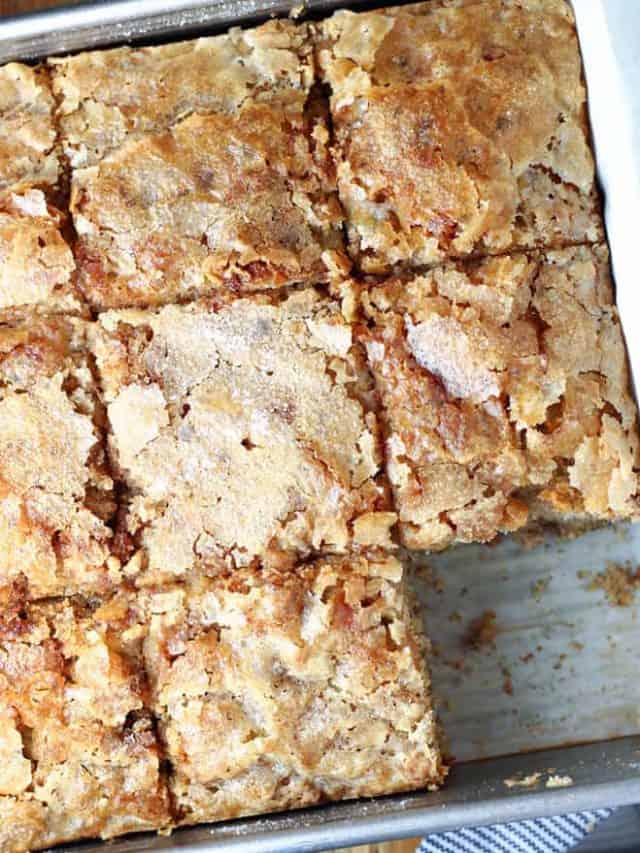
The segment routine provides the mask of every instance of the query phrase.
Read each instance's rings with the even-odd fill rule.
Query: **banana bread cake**
[[[322,801],[379,794],[437,785],[445,774],[438,746],[428,678],[423,661],[424,641],[414,619],[401,564],[393,556],[347,558],[325,557],[286,573],[242,569],[227,577],[140,595],[139,602],[148,632],[144,645],[155,711],[172,770],[169,782],[181,823],[195,823],[308,805]]]
[[[426,654],[398,545],[434,550],[547,521],[573,527],[640,516],[637,416],[613,292],[589,144],[579,50],[570,6],[562,0],[434,0],[359,14],[342,11],[319,23],[270,22],[257,28],[167,45],[98,51],[0,69],[0,758],[0,853],[19,853],[77,839],[221,820],[333,800],[439,786],[445,775],[434,718]]]
[[[327,145],[326,109],[315,93],[313,54],[306,27],[275,20],[258,29],[161,47],[96,52],[54,62],[52,86],[61,99],[61,138],[72,167],[71,211],[78,237],[79,284],[91,305],[99,309],[180,301],[227,288],[262,289],[296,282],[325,280],[341,245],[341,217]]]
[[[141,660],[131,652],[136,646],[135,632],[113,633],[107,606],[95,608],[77,599],[61,599],[29,604],[25,599],[24,585],[17,583],[0,592],[0,851],[14,853],[91,836],[111,837],[125,832],[159,828],[170,823],[169,799],[160,766],[160,756],[152,720],[145,704],[145,678]]]
[[[0,328],[0,588],[17,580],[27,581],[29,597],[57,596],[81,591],[99,590],[111,584],[110,569],[117,569],[110,550],[112,531],[107,524],[115,513],[113,483],[106,465],[102,427],[103,413],[97,395],[85,345],[86,327],[84,321],[66,317],[43,319],[33,318],[28,325]]]
[[[118,478],[127,485],[126,505],[117,538],[130,548],[125,572],[145,582],[157,582],[197,571],[208,573],[257,563],[282,565],[317,550],[340,551],[351,546],[390,546],[389,529],[395,520],[381,467],[377,420],[371,404],[373,395],[364,360],[338,305],[311,287],[297,292],[259,295],[212,305],[167,306],[155,311],[105,312],[91,334],[110,424],[110,445]]]
[[[453,542],[489,541],[501,531],[511,531],[539,518],[567,524],[638,516],[638,469],[640,465],[636,406],[630,393],[624,343],[612,295],[608,253],[603,245],[446,263],[419,276],[386,281],[363,292],[363,307],[372,324],[365,334],[369,359],[383,402],[388,472],[395,494],[404,545],[414,548],[440,549]]]
[[[432,0],[422,3],[358,14],[341,10],[319,26],[318,57],[324,78],[331,87],[331,111],[336,134],[338,183],[349,234],[350,249],[360,268],[368,272],[387,272],[397,265],[412,267],[433,263],[444,257],[501,252],[540,244],[550,248],[603,238],[594,183],[594,166],[589,146],[580,57],[572,13],[565,0]]]

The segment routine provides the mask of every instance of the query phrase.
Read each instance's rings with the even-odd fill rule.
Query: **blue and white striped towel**
[[[466,828],[428,836],[421,843],[415,853],[565,853],[573,848],[591,832],[599,822],[611,815],[615,809],[600,809],[555,817],[534,819],[476,828]]]

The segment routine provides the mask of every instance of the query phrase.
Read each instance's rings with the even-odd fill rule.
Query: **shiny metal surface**
[[[481,718],[493,701],[493,739],[488,748],[490,757],[456,765],[444,791],[335,804],[302,811],[179,830],[168,838],[147,834],[110,842],[109,853],[135,853],[142,850],[242,851],[246,853],[275,853],[279,851],[312,851],[430,833],[467,825],[480,825],[577,810],[640,802],[640,733],[640,719],[625,724],[624,701],[640,706],[636,671],[617,671],[619,720],[610,728],[596,726],[597,708],[593,707],[593,728],[583,728],[587,711],[576,680],[562,683],[549,654],[549,667],[536,675],[545,684],[558,682],[558,689],[545,700],[549,707],[562,696],[570,695],[555,731],[544,730],[538,742],[523,733],[525,722],[510,721],[508,700],[494,695],[484,702],[479,674],[467,695],[468,707],[479,707]],[[117,0],[3,19],[0,23],[0,63],[15,59],[31,59],[100,46],[191,37],[285,13],[301,5],[293,0]],[[452,731],[456,743],[466,734],[465,756],[480,754],[471,722],[453,706],[447,724],[466,728]],[[532,753],[495,757],[497,752],[521,749],[522,745],[546,747],[581,737],[599,738],[629,733],[629,736]],[[531,578],[550,570],[548,555],[537,564],[530,554],[519,561],[514,551],[495,556],[515,568],[531,572]],[[464,703],[464,690],[442,666],[434,672],[438,689]],[[304,7],[315,15],[339,6],[357,7],[366,4],[357,0],[309,0]],[[537,783],[530,787],[507,787],[505,780],[540,773]],[[556,568],[561,572],[578,557],[572,544],[570,556],[558,549]],[[517,587],[508,584],[501,590],[506,614],[517,597]],[[572,777],[570,787],[546,788],[549,775]],[[617,544],[592,540],[584,549],[608,554]],[[439,562],[450,561],[452,571],[470,559],[468,555],[439,556]],[[77,845],[89,853],[104,853],[104,844],[91,842]],[[441,631],[428,607],[424,610],[433,636]],[[484,679],[492,678],[492,661],[479,665]],[[563,631],[557,631],[558,643],[568,641]],[[593,666],[588,678],[597,678],[598,668]],[[608,630],[614,630],[611,614],[607,615]],[[516,645],[498,650],[507,656]],[[523,631],[513,631],[507,636],[524,637]],[[477,603],[484,606],[480,584]],[[632,556],[640,560],[640,544]],[[474,564],[480,573],[488,567]],[[622,695],[628,679],[628,696]],[[627,638],[636,626],[627,627]],[[441,618],[447,618],[443,604]],[[608,697],[602,697],[604,711]]]
[[[340,6],[339,0],[309,0],[305,3],[292,0],[189,0],[114,0],[110,2],[87,3],[67,8],[63,7],[4,19],[0,22],[0,63],[18,59],[34,59],[94,47],[157,39],[161,37],[175,39],[208,33],[234,25],[264,19],[272,15],[289,13],[294,8],[320,12]],[[357,1],[348,5],[355,7],[363,3]]]

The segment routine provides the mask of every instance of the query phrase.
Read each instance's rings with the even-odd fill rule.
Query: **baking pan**
[[[417,591],[428,632],[434,642],[433,679],[444,725],[458,759],[442,792],[399,795],[320,806],[316,808],[179,830],[168,836],[141,834],[109,842],[110,853],[133,853],[140,850],[261,851],[313,851],[431,833],[467,825],[477,825],[640,802],[640,694],[637,663],[640,634],[638,606],[610,608],[601,589],[593,588],[592,580],[608,563],[640,563],[640,526],[602,528],[570,542],[550,537],[533,548],[512,538],[492,546],[462,546],[435,556],[413,555]],[[317,16],[338,7],[359,8],[383,3],[310,0],[303,6],[291,0],[122,0],[57,9],[3,20],[0,24],[0,62],[33,59],[82,49],[128,42],[153,42],[203,35],[296,10]],[[608,156],[608,122],[594,126],[599,175],[608,195],[607,220],[622,313],[633,364],[639,314],[625,309],[631,290],[619,288],[624,275],[623,236],[611,233],[610,220],[617,184],[608,164],[621,160],[614,151]],[[469,647],[470,622],[492,613],[486,643]],[[588,86],[598,72],[592,48],[585,55]],[[103,853],[103,843],[87,842],[70,847]],[[626,169],[624,191],[633,194],[633,184]],[[605,6],[603,0],[584,0],[594,6]],[[639,221],[627,213],[623,220]],[[612,97],[609,84],[603,96]]]

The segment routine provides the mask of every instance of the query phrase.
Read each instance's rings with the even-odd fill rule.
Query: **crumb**
[[[501,670],[503,677],[503,682],[502,689],[505,694],[509,696],[513,696],[513,685],[511,673],[509,669],[506,666],[502,665]]]
[[[463,655],[459,657],[445,660],[445,664],[451,668],[458,671],[465,671],[465,660]]]
[[[553,668],[555,670],[560,670],[562,667],[564,661],[567,657],[567,654],[563,653],[561,654],[560,654],[556,662],[554,663]]]
[[[457,610],[451,612],[448,617],[449,622],[455,623],[459,623],[462,622],[462,614],[458,611]]]
[[[463,640],[464,645],[475,649],[490,648],[495,648],[495,641],[498,631],[498,629],[495,623],[496,617],[495,611],[491,610],[485,610],[482,615],[471,622]]]
[[[545,538],[543,527],[534,526],[536,527],[529,527],[519,530],[513,535],[525,551],[533,550],[544,542]]]
[[[533,660],[535,656],[533,652],[530,652],[520,657],[521,662],[524,663],[528,663],[532,660]]]
[[[509,789],[519,787],[529,787],[538,784],[541,775],[540,771],[535,773],[529,774],[521,779],[515,778],[504,779],[503,781],[505,786]]]
[[[442,594],[444,591],[444,583],[434,568],[428,565],[419,565],[415,567],[415,575],[419,578],[438,594]]]
[[[289,18],[296,20],[304,14],[305,10],[305,3],[300,3],[292,7],[289,12]]]
[[[592,572],[588,570],[578,570],[576,573],[577,577],[581,580],[590,578],[592,576]]]
[[[441,655],[441,649],[440,645],[432,641],[431,646],[431,651],[432,657],[437,657],[438,659]]]
[[[574,781],[572,777],[568,775],[564,776],[556,775],[550,775],[546,782],[545,788],[556,788],[567,787],[573,785]]]
[[[574,650],[578,651],[582,651],[584,648],[584,644],[581,643],[577,641],[571,641],[570,645]]]
[[[603,590],[610,604],[619,607],[629,607],[634,601],[636,591],[640,586],[640,567],[633,569],[629,566],[623,566],[609,561],[605,571],[596,575],[589,587],[590,590],[599,589]]]
[[[531,584],[530,588],[532,596],[535,600],[539,602],[544,594],[547,590],[551,581],[551,576],[550,575],[539,579]]]

